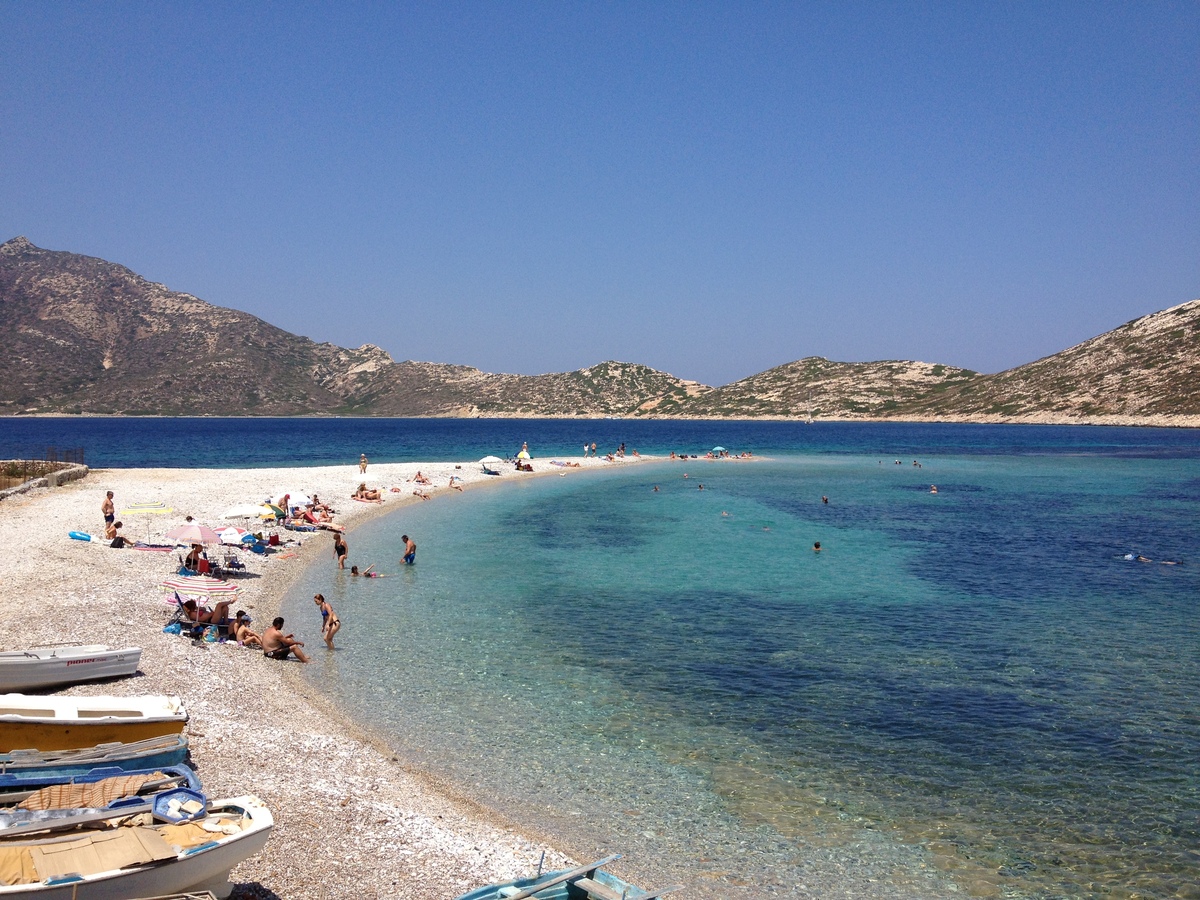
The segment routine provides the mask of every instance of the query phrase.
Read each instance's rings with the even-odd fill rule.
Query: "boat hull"
[[[591,880],[600,884],[598,890],[608,889],[615,897],[626,897],[630,900],[648,896],[647,892],[599,868],[586,870],[586,878],[558,879],[571,873],[571,869],[544,873],[540,875],[482,887],[461,896],[455,900],[504,900],[508,897],[528,890],[539,884],[548,884],[545,888],[529,895],[531,900],[590,900],[594,896],[578,882]],[[582,875],[584,870],[575,870],[575,875]]]
[[[140,742],[106,743],[97,746],[58,751],[26,750],[0,753],[0,773],[6,774],[36,772],[63,775],[84,774],[96,768],[108,766],[126,770],[156,768],[185,764],[188,758],[189,746],[186,735],[178,734],[159,737]]]
[[[141,648],[112,649],[106,646],[84,646],[80,647],[38,648],[21,651],[0,651],[0,693],[46,689],[83,682],[130,676],[136,672],[140,661]]]
[[[0,898],[36,898],[40,900],[125,900],[136,897],[152,897],[189,892],[209,891],[218,898],[227,898],[233,889],[228,879],[231,868],[264,849],[273,826],[273,819],[268,809],[254,797],[243,797],[214,802],[213,808],[241,808],[250,819],[249,825],[239,834],[223,837],[165,860],[79,877],[69,877],[50,883],[0,885]],[[13,845],[0,840],[0,848]]]
[[[0,754],[28,748],[45,751],[84,748],[110,742],[132,742],[156,737],[181,733],[187,721],[187,715],[180,700],[175,697],[32,697],[21,694],[0,695]]]

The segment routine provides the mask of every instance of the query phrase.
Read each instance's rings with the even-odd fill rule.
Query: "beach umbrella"
[[[240,592],[240,588],[236,585],[224,580],[202,575],[190,576],[175,575],[161,583],[161,589],[202,598],[206,601],[213,597],[236,597]]]
[[[503,463],[503,460],[493,455],[483,457],[479,462],[483,464],[498,464]]]
[[[262,504],[242,504],[230,508],[221,514],[221,518],[227,519],[236,518],[255,518],[263,515],[264,511]]]
[[[207,526],[196,523],[188,523],[168,530],[165,536],[169,539],[190,544],[210,544],[219,542],[220,538],[217,532]]]
[[[150,533],[150,516],[169,513],[174,510],[158,500],[152,502],[142,502],[136,503],[122,510],[120,514],[123,517],[129,517],[143,515],[147,516],[147,538],[149,541]]]
[[[234,545],[242,543],[250,543],[256,540],[255,535],[243,528],[228,526],[217,531],[221,543],[225,544]]]
[[[267,502],[260,507],[260,517],[265,518],[273,516],[278,519],[282,520],[287,514],[285,510],[278,506]]]
[[[517,455],[516,459],[531,459],[530,454],[525,450],[521,450]]]
[[[276,505],[280,505],[285,495],[289,497],[289,506],[307,506],[312,502],[309,496],[301,492],[296,491],[280,492],[272,499],[272,503]]]
[[[711,453],[722,453],[726,452],[726,448],[721,446],[717,446],[712,448]]]

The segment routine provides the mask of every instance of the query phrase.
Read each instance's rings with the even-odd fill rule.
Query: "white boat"
[[[173,696],[33,696],[16,693],[0,695],[0,753],[9,753],[15,750],[34,749],[43,751],[82,748],[115,741],[126,743],[182,732],[188,717],[181,700]]]
[[[4,693],[49,688],[96,680],[134,675],[140,662],[141,648],[134,648],[112,649],[105,645],[85,645],[81,646],[64,646],[0,651],[0,692]]]
[[[0,898],[28,898],[32,900],[121,900],[208,891],[219,898],[227,898],[233,889],[228,880],[230,869],[262,850],[274,825],[270,810],[256,797],[245,796],[211,802],[206,816],[196,821],[171,824],[137,824],[139,816],[113,828],[118,813],[96,819],[95,827],[58,834],[51,830],[0,838],[0,857],[5,863],[6,880],[16,882],[0,884]]]

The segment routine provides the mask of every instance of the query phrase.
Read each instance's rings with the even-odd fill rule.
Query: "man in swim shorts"
[[[102,503],[102,514],[104,518],[105,525],[111,525],[115,520],[115,510],[112,491],[107,491],[105,500]]]
[[[301,663],[308,663],[309,659],[301,648],[304,646],[303,642],[296,640],[292,634],[283,634],[281,630],[284,624],[284,617],[276,617],[262,636],[263,655],[269,658],[279,660],[286,660],[289,654],[294,654]]]
[[[414,541],[407,535],[402,535],[402,539],[405,543],[405,554],[403,557],[402,562],[409,565],[415,564],[415,556],[417,547]]]

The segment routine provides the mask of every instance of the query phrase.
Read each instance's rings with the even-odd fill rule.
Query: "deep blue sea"
[[[653,452],[751,449],[754,462],[663,462],[492,486],[409,507],[356,529],[350,537],[352,563],[375,566],[389,578],[362,580],[316,565],[288,597],[284,615],[317,654],[306,674],[354,718],[376,729],[403,756],[457,783],[471,796],[588,851],[616,850],[691,880],[687,897],[787,896],[810,859],[870,832],[923,851],[971,896],[1194,898],[1200,875],[1200,433],[1186,430],[942,425],[572,421],[0,419],[0,457],[35,446],[84,447],[91,466],[346,464],[365,451],[373,460],[471,460],[528,442],[535,456],[579,454],[584,440]],[[336,654],[324,651],[311,595],[328,596],[344,622]],[[401,531],[419,544],[417,565],[399,566]],[[904,882],[903,855],[888,877]]]

